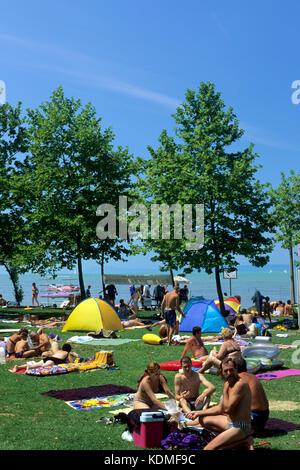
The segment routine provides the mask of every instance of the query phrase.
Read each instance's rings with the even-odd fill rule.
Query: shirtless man
[[[260,433],[264,428],[269,416],[269,403],[262,385],[260,380],[253,374],[247,372],[247,362],[242,358],[237,360],[238,374],[240,378],[247,382],[250,388],[252,397],[251,406],[251,422],[252,430],[256,433]]]
[[[161,307],[166,323],[168,330],[167,336],[168,338],[168,346],[170,346],[172,342],[172,337],[175,329],[176,323],[176,311],[178,311],[183,317],[184,315],[179,305],[179,286],[175,285],[172,292],[168,292],[164,297],[162,302]]]
[[[239,377],[237,366],[234,359],[227,358],[222,361],[221,368],[222,377],[224,382],[223,397],[218,405],[204,410],[187,412],[186,418],[194,420],[198,419],[201,426],[215,432],[219,433],[213,440],[208,443],[204,450],[228,449],[232,447],[237,447],[240,440],[240,445],[245,445],[246,441],[249,449],[253,450],[252,439],[250,436],[251,432],[251,391],[249,386],[244,380]]]
[[[289,315],[293,316],[294,314],[293,309],[291,304],[291,300],[287,300],[287,302],[284,307],[283,314],[285,315]]]
[[[215,386],[205,379],[203,375],[192,370],[192,361],[188,356],[180,360],[183,371],[176,374],[174,379],[175,391],[175,399],[179,401],[179,406],[185,414],[192,410],[206,409],[210,402],[210,397],[216,390]],[[201,383],[205,388],[203,392],[199,395],[199,389]]]
[[[196,360],[198,360],[205,356],[209,355],[205,347],[201,338],[201,335],[202,331],[200,327],[196,326],[195,326],[192,331],[193,335],[187,340],[184,350],[181,356],[181,360],[182,359],[187,355],[188,351],[191,351],[192,355],[192,357]]]
[[[73,363],[74,361],[73,357],[77,358],[79,357],[77,353],[71,351],[71,346],[69,343],[65,343],[61,350],[57,350],[52,356],[48,357],[44,357],[41,361],[37,362],[30,361],[26,365],[26,371],[30,369],[34,369],[39,367],[50,366],[68,363]],[[9,371],[13,372],[17,372],[19,370],[24,368],[24,364],[19,366],[16,366]]]
[[[43,332],[45,331],[41,328],[35,333],[31,333],[30,338],[31,336],[31,339],[35,345],[33,348],[28,350],[29,351],[24,352],[23,357],[25,358],[36,357],[41,355],[45,352],[50,350],[51,349],[51,345],[50,340],[47,334]]]
[[[18,332],[14,334],[8,339],[7,346],[7,353],[8,355],[12,355],[18,353],[22,351],[28,336],[28,330],[25,328],[21,328]],[[22,342],[19,344],[17,343]]]

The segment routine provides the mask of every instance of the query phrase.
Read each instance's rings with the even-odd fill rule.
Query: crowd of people
[[[44,363],[51,360],[54,364],[58,364],[57,360],[61,360],[61,362],[72,362],[72,357],[78,357],[77,353],[72,353],[69,349],[69,344],[60,350],[57,336],[52,333],[48,335],[43,328],[40,328],[36,331],[29,333],[27,328],[22,327],[22,328],[7,339],[6,346],[6,354],[8,358],[19,358],[28,359],[41,357],[42,359],[43,365],[51,365],[50,363],[46,364]],[[27,368],[39,367],[41,363],[30,363]],[[65,352],[69,352],[68,356]]]
[[[163,392],[171,399],[176,400],[179,408],[185,417],[185,421],[177,422],[178,428],[193,426],[204,428],[215,433],[215,437],[207,444],[204,450],[225,450],[244,446],[253,451],[253,436],[258,435],[263,431],[269,416],[269,403],[264,389],[260,381],[255,375],[248,372],[246,363],[242,356],[230,357],[230,352],[219,363],[219,375],[224,383],[222,397],[217,405],[209,406],[216,387],[199,371],[192,370],[192,359],[186,355],[180,359],[182,368],[174,377],[174,394],[171,390],[165,378],[161,372],[159,364],[153,360],[147,366],[146,371],[139,383],[138,389],[133,402],[133,409],[138,410],[167,410],[166,403],[156,397],[157,392]],[[171,417],[171,421],[178,419]]]
[[[221,341],[220,351],[212,350],[209,354],[203,342],[201,327],[195,326],[192,331],[192,336],[186,338],[181,342],[185,345],[180,358],[181,369],[174,376],[174,394],[156,361],[152,361],[148,364],[145,372],[139,381],[133,404],[134,410],[149,409],[153,410],[166,409],[165,403],[157,398],[156,393],[161,392],[177,402],[179,408],[185,416],[184,426],[199,426],[215,433],[215,437],[206,445],[205,450],[225,449],[236,448],[240,445],[244,445],[253,450],[253,436],[262,431],[269,416],[269,403],[261,382],[252,374],[247,371],[247,365],[242,355],[242,349],[236,338],[253,338],[261,332],[256,318],[268,319],[271,323],[271,314],[291,315],[293,311],[291,302],[270,302],[269,297],[264,297],[257,291],[252,299],[255,304],[257,314],[253,315],[251,310],[242,309],[233,319],[228,318],[228,328],[222,328],[221,334],[210,337],[204,337],[206,341]],[[117,311],[124,328],[139,326],[151,329],[160,324],[160,336],[169,346],[174,343],[174,333],[178,334],[179,319],[185,315],[181,305],[188,300],[188,290],[186,285],[182,289],[176,284],[170,292],[164,285],[155,286],[153,297],[159,302],[163,318],[150,326],[138,320],[139,301],[143,307],[146,298],[152,298],[149,285],[137,287],[130,285],[130,302],[120,299]],[[22,328],[9,338],[6,347],[6,352],[9,357],[28,359],[42,357],[39,362],[27,361],[26,370],[38,367],[55,365],[67,362],[71,363],[80,356],[71,351],[71,345],[67,343],[60,348],[56,338],[52,338],[40,327],[37,332],[29,333],[27,328]],[[216,368],[224,384],[222,396],[218,405],[210,406],[212,396],[217,389],[205,375],[211,368]],[[114,285],[109,285],[103,290],[105,299],[115,306],[117,291]],[[32,302],[38,302],[36,286],[33,285]],[[192,360],[201,362],[201,367],[193,371]],[[53,326],[59,326],[63,323],[53,318]],[[16,372],[25,366],[16,365],[11,371]],[[91,297],[89,284],[86,294]]]
[[[202,329],[196,325],[193,329],[192,334],[185,342],[185,346],[180,359],[181,369],[174,377],[174,394],[161,371],[158,363],[154,361],[149,363],[144,374],[139,382],[133,405],[134,409],[149,409],[153,410],[166,409],[165,403],[157,399],[155,394],[162,390],[169,398],[176,400],[179,408],[185,415],[184,425],[202,427],[215,433],[215,437],[206,445],[205,450],[228,449],[244,446],[249,449],[253,449],[253,436],[262,431],[269,416],[269,403],[261,382],[252,374],[247,371],[247,365],[242,355],[242,349],[236,338],[237,334],[243,337],[250,337],[257,332],[250,328],[253,324],[253,316],[247,310],[236,316],[234,323],[226,328],[222,328],[221,335],[204,338],[213,341],[222,340],[221,346],[218,352],[213,349],[209,355],[202,339]],[[162,304],[162,309],[164,316],[160,330],[164,329],[167,342],[170,346],[176,323],[176,312],[183,314],[180,307],[178,286],[174,286],[173,291],[165,295]],[[217,388],[204,376],[212,367],[216,368],[224,383],[223,392],[220,402],[214,406],[210,407],[211,397]],[[199,369],[193,371],[192,360],[201,362]],[[182,422],[177,424],[182,427]],[[192,359],[188,356],[190,352]]]

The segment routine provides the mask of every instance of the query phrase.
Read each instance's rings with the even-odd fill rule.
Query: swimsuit
[[[233,422],[227,421],[226,429],[235,428],[241,429],[246,435],[247,436],[251,434],[251,423],[249,422],[242,422],[244,421],[238,422]]]
[[[49,356],[51,357],[43,358],[43,362],[46,363],[47,361],[51,361],[54,362],[54,365],[64,364],[67,358],[67,356],[65,359],[55,358],[57,357],[53,357]]]
[[[139,402],[143,403],[147,405],[151,408],[152,404],[153,405],[152,401],[148,400],[150,401],[145,400],[141,398],[137,398],[135,396],[133,402]]]
[[[251,423],[252,427],[258,430],[263,430],[267,421],[269,417],[269,410],[267,407],[267,409],[263,411],[259,411],[251,410]]]
[[[164,313],[166,324],[168,324],[172,326],[175,326],[176,324],[176,314],[175,310],[165,310]]]
[[[207,400],[209,404],[210,400],[208,397],[208,400],[206,399],[205,398],[203,402],[200,402],[195,408],[195,403],[196,399],[186,399],[186,400],[190,406],[192,411],[195,410],[201,410],[207,402]]]

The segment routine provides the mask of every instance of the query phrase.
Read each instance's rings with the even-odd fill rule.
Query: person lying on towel
[[[45,367],[69,363],[73,363],[75,358],[79,358],[78,354],[74,352],[71,352],[71,346],[69,343],[65,343],[61,350],[57,350],[52,356],[44,357],[40,362],[29,361],[26,365],[26,371],[32,369],[41,367]],[[16,366],[10,370],[12,372],[16,372],[19,370],[24,368],[24,365]]]

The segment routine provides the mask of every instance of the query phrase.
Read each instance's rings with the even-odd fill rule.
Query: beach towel
[[[91,358],[84,362],[80,362],[80,360],[76,360],[73,364],[62,364],[54,366],[44,366],[26,371],[26,375],[37,376],[43,376],[63,374],[73,372],[82,372],[92,370],[101,369],[105,369],[114,370],[118,369],[114,362],[113,355],[113,351],[101,351],[96,353],[95,357]]]
[[[277,379],[290,376],[296,376],[300,375],[300,370],[296,369],[287,369],[289,370],[274,371],[261,374],[257,374],[256,377],[260,379],[268,380]]]
[[[45,366],[36,368],[25,371],[25,375],[34,376],[50,376],[55,375],[64,374],[76,371],[76,367],[73,366],[73,367],[69,364],[61,364],[63,365]]]
[[[106,408],[121,406],[130,395],[131,394],[122,394],[118,395],[112,395],[104,397],[97,397],[79,400],[71,401],[65,401],[65,403],[74,409],[82,411],[87,411],[95,409]]]
[[[264,431],[271,431],[288,432],[300,429],[300,424],[297,424],[279,419],[275,418],[269,418],[265,425]]]
[[[100,346],[114,345],[115,346],[125,344],[130,342],[141,341],[137,339],[115,338],[102,338],[96,339],[89,336],[74,336],[74,337],[69,338],[68,343],[85,344]]]
[[[95,397],[105,397],[115,395],[136,393],[136,390],[126,386],[110,384],[105,384],[107,385],[84,387],[86,388],[65,389],[61,390],[51,390],[47,392],[43,392],[42,395],[46,395],[51,397],[65,401],[73,401],[78,400],[89,399]]]
[[[26,371],[26,366],[23,367],[23,368],[16,371],[16,373],[20,373],[24,374]],[[13,370],[13,368],[9,370],[12,372]]]

